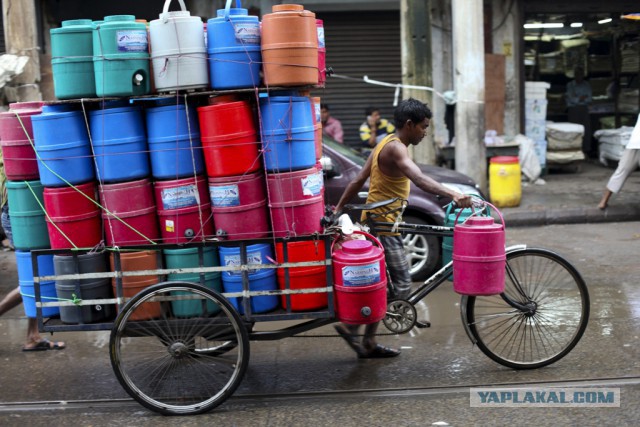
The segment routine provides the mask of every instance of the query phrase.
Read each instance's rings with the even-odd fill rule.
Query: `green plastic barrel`
[[[10,222],[14,241],[14,247],[19,250],[45,249],[50,247],[50,242],[43,207],[43,187],[40,181],[8,181],[6,185],[8,197]]]
[[[93,58],[93,28],[92,21],[88,19],[62,21],[62,27],[50,30],[52,55],[52,66],[55,96],[59,99],[68,99],[88,97],[95,97],[96,93]]]
[[[104,21],[95,21],[93,27],[93,61],[97,96],[136,96],[148,94],[150,90],[149,49],[147,28],[144,23],[136,22],[134,15],[114,15],[105,17]]]
[[[175,316],[182,317],[189,317],[213,315],[220,311],[219,307],[207,300],[206,307],[202,306],[203,300],[178,300],[171,302],[172,309]],[[164,249],[165,263],[167,269],[184,268],[195,268],[200,266],[198,248],[190,248],[186,249]],[[221,273],[218,272],[205,273],[205,287],[222,293]],[[219,258],[216,249],[212,247],[204,248],[203,255],[203,266],[208,267],[219,266]],[[201,283],[199,273],[173,273],[168,275],[168,281],[183,281]],[[173,295],[191,295],[188,293],[178,292],[174,292]]]

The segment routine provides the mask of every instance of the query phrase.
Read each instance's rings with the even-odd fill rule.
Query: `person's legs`
[[[27,335],[23,350],[28,351],[35,349],[41,350],[54,349],[61,349],[65,348],[65,342],[50,342],[47,340],[42,338],[38,330],[37,318],[29,318],[28,321]],[[19,287],[18,287],[7,294],[0,302],[0,316],[4,315],[8,311],[16,307],[22,303],[22,298]]]
[[[0,316],[4,315],[5,313],[14,308],[22,303],[22,297],[20,293],[19,287],[13,290],[6,295],[0,302]]]
[[[616,169],[608,181],[605,192],[598,206],[601,209],[605,209],[612,194],[613,193],[618,193],[621,189],[629,175],[636,170],[640,161],[640,150],[634,149],[626,149],[623,153]]]

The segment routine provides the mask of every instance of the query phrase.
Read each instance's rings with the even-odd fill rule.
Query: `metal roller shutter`
[[[375,106],[380,109],[382,117],[392,120],[393,105],[395,89],[364,83],[361,78],[365,75],[372,79],[392,83],[401,83],[401,53],[400,16],[398,11],[387,11],[381,12],[366,12],[334,13],[318,13],[317,18],[324,20],[327,66],[332,68],[336,74],[357,78],[359,81],[328,77],[325,88],[314,91],[314,95],[321,97],[322,102],[329,104],[332,115],[341,121],[344,129],[346,145],[360,145],[358,128],[365,119],[364,111],[369,106]]]

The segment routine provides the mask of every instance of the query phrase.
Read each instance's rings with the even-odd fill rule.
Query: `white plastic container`
[[[204,88],[208,87],[208,68],[204,36],[203,23],[200,17],[192,17],[186,8],[183,0],[178,0],[182,11],[168,12],[171,0],[165,0],[163,12],[159,15],[159,19],[151,21],[150,28],[151,53],[155,85],[158,92]]]
[[[547,82],[534,82],[527,81],[525,84],[525,99],[546,99],[547,90],[550,89],[550,84]]]

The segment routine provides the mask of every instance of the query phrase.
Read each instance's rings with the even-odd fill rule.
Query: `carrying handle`
[[[353,230],[352,234],[359,234],[365,236],[365,238],[373,241],[380,249],[384,250],[383,246],[379,240],[374,236],[366,232],[358,230]],[[330,252],[333,254],[334,250],[335,243],[340,239],[337,238],[335,239],[334,239],[332,243]]]
[[[455,203],[452,202],[447,204],[447,208],[445,212],[445,219],[447,219],[451,212]],[[486,204],[486,200],[482,197],[474,194],[464,193],[464,195],[467,195],[479,200]],[[487,211],[487,215],[491,217],[491,211],[488,206],[486,207]],[[459,209],[463,210],[462,208]],[[473,207],[472,210],[473,212]]]
[[[480,198],[477,198],[482,201],[483,204],[488,206],[492,208],[498,215],[503,229],[507,229],[506,228],[503,216],[499,210],[493,205],[487,201]],[[458,224],[458,220],[461,213],[462,213],[463,209],[460,209],[457,214],[455,219],[454,226]],[[475,215],[475,211],[472,204],[471,208],[472,210],[472,214],[469,218]]]
[[[225,8],[225,12],[224,17],[226,21],[230,21],[230,8],[232,1],[233,0],[227,0],[226,3]],[[236,0],[236,7],[238,8],[242,8],[241,1],[242,0]],[[181,1],[183,0],[179,0]]]
[[[166,24],[169,20],[170,16],[170,12],[168,12],[168,10],[172,0],[166,0],[164,4],[163,11],[160,17],[162,20],[162,22]],[[183,12],[188,12],[186,8],[185,4],[183,0],[178,0],[181,8],[182,13]]]
[[[172,1],[173,0],[166,0],[164,4],[163,10],[162,14],[167,14],[168,12],[169,7]],[[182,11],[187,11],[185,4],[183,0],[178,0]]]

